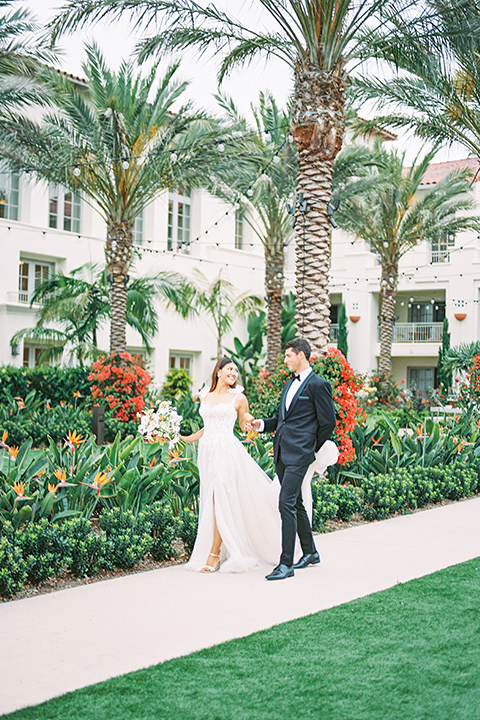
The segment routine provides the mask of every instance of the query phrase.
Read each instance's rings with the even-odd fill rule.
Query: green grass
[[[480,558],[320,613],[143,670],[125,675],[4,716],[13,720],[285,720],[477,720],[480,715]],[[52,672],[61,672],[61,668],[52,668]]]

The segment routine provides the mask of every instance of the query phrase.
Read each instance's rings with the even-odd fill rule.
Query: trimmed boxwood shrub
[[[22,554],[21,549],[16,545],[15,531],[11,523],[7,522],[0,526],[0,595],[4,598],[9,598],[21,590],[27,580],[27,566]]]
[[[146,521],[151,524],[150,534],[152,538],[152,544],[150,550],[152,557],[157,561],[165,560],[175,556],[175,552],[172,545],[179,533],[181,524],[178,518],[174,515],[168,502],[162,501],[157,501],[150,506],[145,512]]]
[[[151,524],[148,520],[145,512],[141,512],[136,517],[130,510],[118,508],[111,510],[103,510],[99,517],[100,527],[105,531],[107,538],[111,543],[108,549],[108,555],[105,560],[106,565],[128,568],[132,567],[148,553],[153,543],[151,535]]]
[[[186,551],[190,554],[192,552],[196,537],[198,528],[198,514],[192,511],[193,510],[184,509],[180,518],[180,537],[183,542]]]
[[[73,575],[77,577],[96,575],[107,562],[107,558],[112,552],[112,543],[108,540],[105,531],[97,533],[93,530],[90,522],[81,516],[63,523],[58,530],[69,545],[69,557],[68,568]]]
[[[16,533],[16,541],[26,564],[27,576],[29,581],[35,584],[59,574],[68,565],[70,554],[69,542],[62,534],[57,526],[48,522],[44,517],[35,523],[30,523]]]

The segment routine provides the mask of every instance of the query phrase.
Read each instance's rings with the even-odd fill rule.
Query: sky
[[[62,51],[59,61],[60,68],[74,75],[83,76],[82,69],[85,43],[94,41],[100,46],[109,66],[114,70],[133,52],[136,40],[141,36],[133,21],[124,16],[119,20],[110,19],[91,24],[86,28],[60,39],[59,45]],[[268,61],[256,60],[250,66],[235,71],[231,78],[222,84],[222,92],[231,96],[244,115],[250,117],[250,104],[257,104],[260,91],[270,91],[280,106],[284,106],[293,88],[292,72],[288,66],[277,59]],[[217,59],[210,57],[201,57],[194,50],[181,54],[181,62],[177,77],[190,83],[185,95],[192,100],[197,108],[213,111],[216,106],[213,96],[217,91],[216,75],[218,68]],[[25,5],[31,9],[41,23],[46,23],[62,4],[61,0],[24,0]],[[421,143],[408,132],[399,132],[397,142],[391,144],[406,152],[405,164],[411,163],[421,148]],[[262,23],[261,15],[252,17],[251,0],[219,0],[226,7],[234,7],[237,14],[242,17],[249,13],[249,22]],[[437,162],[467,157],[467,151],[459,146],[442,149],[435,158]],[[163,60],[161,67],[165,70],[171,58]],[[363,115],[369,117],[368,110]]]

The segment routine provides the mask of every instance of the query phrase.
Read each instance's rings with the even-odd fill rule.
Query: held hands
[[[253,432],[251,431],[257,432],[260,430],[261,422],[260,420],[256,420],[254,417],[250,416],[250,418],[245,426],[245,430],[248,432]]]

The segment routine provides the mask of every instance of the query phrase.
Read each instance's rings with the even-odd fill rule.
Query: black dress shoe
[[[283,579],[294,576],[294,571],[292,566],[288,566],[284,564],[279,564],[270,574],[266,576],[266,580],[278,580]]]
[[[318,551],[313,553],[303,555],[301,559],[295,564],[293,566],[294,569],[302,569],[310,565],[319,564],[321,561]]]

